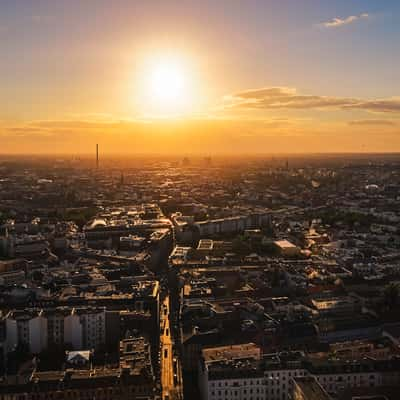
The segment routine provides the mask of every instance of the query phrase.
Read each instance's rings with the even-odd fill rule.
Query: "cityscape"
[[[0,0],[0,400],[400,400],[400,68],[400,3],[396,0],[186,0],[23,0]]]
[[[92,160],[8,159],[0,161],[1,248],[1,369],[0,396],[5,399],[77,398],[200,399],[295,399],[296,391],[320,390],[322,398],[360,398],[364,395],[397,396],[400,380],[400,247],[399,214],[400,158],[396,155],[364,155],[276,157],[261,159],[230,159],[192,158],[141,161],[139,165],[119,166],[119,160],[103,159],[94,150]]]

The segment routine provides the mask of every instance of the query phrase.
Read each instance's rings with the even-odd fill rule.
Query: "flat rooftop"
[[[205,348],[202,353],[205,362],[209,363],[221,361],[225,361],[244,358],[248,358],[261,359],[261,349],[253,343],[248,343],[246,344],[235,345],[227,346],[223,346],[212,348]]]
[[[274,243],[275,245],[281,248],[296,248],[296,246],[292,243],[285,239],[286,240],[282,240],[274,241]]]

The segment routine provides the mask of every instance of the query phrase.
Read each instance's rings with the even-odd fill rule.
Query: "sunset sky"
[[[0,0],[0,153],[90,153],[97,142],[108,153],[193,153],[210,154],[225,153],[316,152],[400,152],[400,0],[200,0],[160,1],[144,0]]]

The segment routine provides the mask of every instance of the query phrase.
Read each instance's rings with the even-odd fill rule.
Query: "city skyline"
[[[0,399],[29,400],[53,399],[152,400],[327,400],[372,399],[398,400],[400,385],[400,68],[400,0],[0,0]]]

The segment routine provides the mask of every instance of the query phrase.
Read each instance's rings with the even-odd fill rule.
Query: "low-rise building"
[[[300,253],[300,248],[295,245],[289,241],[287,240],[278,240],[273,242],[278,251],[281,256],[286,257],[294,257],[299,255]]]

